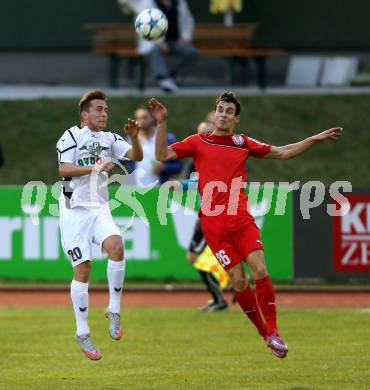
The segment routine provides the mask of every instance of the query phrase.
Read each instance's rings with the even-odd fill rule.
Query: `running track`
[[[370,308],[370,292],[277,292],[277,304],[281,307],[337,307],[360,308]],[[140,306],[185,307],[203,307],[209,298],[209,294],[203,291],[130,291],[123,291],[123,306]],[[0,306],[63,306],[71,304],[69,291],[26,290],[22,291],[17,290],[11,291],[2,290],[0,293]],[[108,292],[102,291],[91,291],[89,295],[90,305],[106,305],[108,300]],[[226,293],[227,300],[231,303],[231,293]]]

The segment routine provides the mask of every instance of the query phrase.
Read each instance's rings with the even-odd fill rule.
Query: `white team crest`
[[[244,138],[240,135],[234,135],[233,134],[232,139],[235,145],[240,146],[242,146],[244,143]]]

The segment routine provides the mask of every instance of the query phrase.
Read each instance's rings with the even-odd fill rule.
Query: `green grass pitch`
[[[273,356],[242,313],[236,309],[220,313],[203,313],[195,308],[158,308],[148,307],[123,309],[125,338],[119,342],[109,339],[103,306],[90,308],[90,326],[95,340],[103,355],[102,361],[94,362],[83,356],[74,340],[74,320],[71,307],[42,308],[1,308],[0,310],[0,347],[1,351],[0,376],[0,389],[18,390],[96,389],[103,390],[130,389],[140,390],[179,389],[264,389],[301,390],[324,389],[370,389],[370,311],[355,309],[281,309],[279,319],[281,331],[289,345],[290,351],[286,359],[280,360]]]

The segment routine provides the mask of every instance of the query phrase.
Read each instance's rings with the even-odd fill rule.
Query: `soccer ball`
[[[150,8],[142,11],[137,17],[135,23],[135,28],[138,35],[142,38],[148,40],[157,40],[164,36],[167,30],[168,26],[168,21],[165,15],[161,10],[154,8]]]

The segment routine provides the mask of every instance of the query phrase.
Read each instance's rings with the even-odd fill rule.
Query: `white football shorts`
[[[61,206],[60,209],[60,224],[61,238],[63,249],[66,254],[70,259],[73,267],[78,265],[88,260],[92,260],[92,243],[97,244],[104,253],[102,245],[105,239],[110,236],[115,235],[121,236],[120,230],[113,220],[111,213],[108,207],[104,207],[92,209],[77,206],[71,209]]]

